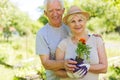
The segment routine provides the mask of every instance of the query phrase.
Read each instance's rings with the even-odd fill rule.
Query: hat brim
[[[81,14],[85,16],[87,20],[88,20],[90,16],[89,13],[85,12],[75,12],[77,13],[72,13],[65,16],[64,15],[63,21],[66,25],[67,23],[67,19],[70,15],[77,14]]]

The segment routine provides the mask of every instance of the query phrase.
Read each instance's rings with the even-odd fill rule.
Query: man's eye
[[[62,9],[57,9],[55,10],[60,11]]]
[[[53,12],[53,10],[48,10],[48,12]]]
[[[84,20],[80,19],[78,21],[80,22]]]

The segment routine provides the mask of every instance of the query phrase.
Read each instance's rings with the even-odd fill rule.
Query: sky
[[[19,9],[25,12],[29,15],[32,20],[37,20],[40,16],[42,13],[39,11],[38,7],[43,5],[43,1],[45,0],[9,0],[14,4],[19,8],[21,8]],[[68,0],[71,1],[73,0]]]
[[[25,12],[29,15],[32,20],[37,20],[42,13],[39,11],[38,7],[43,5],[43,0],[10,0],[11,2],[17,6],[18,6],[18,9],[19,7],[21,11]]]

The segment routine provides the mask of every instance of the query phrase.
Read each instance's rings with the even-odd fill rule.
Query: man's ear
[[[46,17],[47,15],[47,13],[44,9],[44,13]]]
[[[63,14],[65,12],[65,8],[63,8]]]

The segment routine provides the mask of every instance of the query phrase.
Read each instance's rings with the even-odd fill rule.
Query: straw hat
[[[67,19],[70,15],[75,14],[80,14],[84,15],[88,20],[90,15],[89,14],[89,13],[83,11],[77,6],[71,6],[69,10],[68,11],[66,16],[64,16],[63,21],[66,25],[67,23]]]

